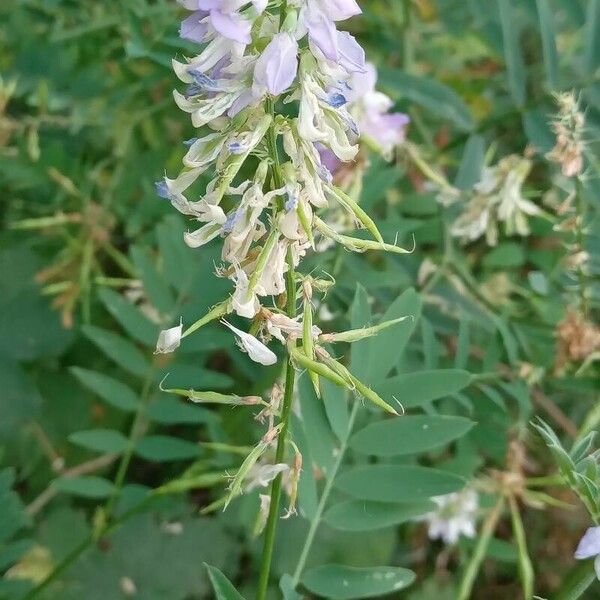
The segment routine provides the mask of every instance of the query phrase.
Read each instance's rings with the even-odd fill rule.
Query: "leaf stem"
[[[314,516],[308,532],[295,570],[292,579],[292,586],[297,587],[304,568],[324,511],[332,489],[335,478],[344,458],[348,443],[360,405],[359,401],[355,400],[349,417],[348,426],[337,455],[336,460],[329,473]]]
[[[492,535],[500,518],[504,504],[504,497],[500,497],[497,503],[484,522],[475,551],[468,564],[461,581],[457,598],[457,600],[468,600],[471,596],[473,586],[483,560]]]

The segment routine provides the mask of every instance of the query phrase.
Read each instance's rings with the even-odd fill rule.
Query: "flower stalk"
[[[275,385],[269,402],[250,396],[178,389],[164,390],[199,403],[262,407],[257,419],[266,425],[266,432],[239,467],[226,498],[214,501],[205,511],[223,505],[256,486],[245,483],[254,469],[270,475],[257,478],[259,488],[271,484],[270,496],[261,495],[257,534],[264,524],[264,545],[256,598],[265,600],[285,474],[290,503],[285,517],[294,515],[302,457],[288,433],[297,368],[306,369],[319,395],[319,375],[357,393],[396,416],[397,411],[318,344],[323,343],[350,343],[378,333],[381,328],[364,328],[321,339],[322,331],[313,322],[312,291],[324,293],[317,280],[297,270],[305,254],[333,241],[355,252],[385,251],[403,254],[408,251],[384,240],[374,221],[354,198],[333,184],[336,170],[356,159],[361,140],[388,158],[404,140],[408,116],[390,112],[394,102],[376,90],[376,69],[365,61],[365,53],[353,35],[337,29],[337,23],[362,13],[355,0],[238,0],[220,3],[209,0],[178,0],[191,14],[182,22],[180,36],[201,46],[198,55],[173,64],[176,75],[188,87],[173,94],[178,107],[189,114],[199,136],[190,139],[180,174],[156,183],[157,194],[181,213],[201,223],[198,229],[184,234],[185,243],[193,249],[222,238],[222,266],[217,266],[217,276],[229,278],[235,287],[231,294],[185,330],[182,323],[160,333],[156,352],[173,353],[184,339],[215,320],[232,332],[240,349],[253,361],[265,366],[276,365],[279,355],[268,346],[274,340],[280,341],[286,354],[283,386]],[[211,167],[216,171],[199,199],[191,199],[197,181]],[[372,239],[363,239],[345,234],[356,225],[366,230]],[[335,210],[349,226],[340,228],[330,216]],[[292,109],[278,115],[275,107],[282,101]],[[250,321],[246,327],[235,322],[239,317]],[[302,307],[299,312],[298,290],[302,290]],[[251,169],[242,168],[252,156]]]

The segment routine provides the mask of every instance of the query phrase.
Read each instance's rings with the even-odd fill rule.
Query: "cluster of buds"
[[[366,62],[363,49],[350,33],[338,30],[336,24],[362,12],[354,0],[178,0],[190,13],[181,24],[180,37],[200,45],[198,55],[173,63],[174,71],[186,88],[173,94],[178,107],[189,114],[199,136],[184,142],[188,146],[179,175],[156,183],[157,193],[179,211],[202,225],[183,236],[187,245],[195,249],[221,237],[223,263],[216,273],[233,281],[232,294],[184,331],[182,323],[160,333],[156,352],[175,352],[182,339],[216,319],[235,334],[239,347],[256,363],[273,366],[279,358],[268,345],[272,339],[280,341],[293,365],[308,371],[318,395],[320,376],[357,393],[394,415],[396,410],[355,377],[323,347],[327,343],[355,341],[378,333],[403,319],[398,319],[358,330],[326,335],[313,323],[314,292],[326,292],[331,283],[295,272],[304,254],[318,248],[314,238],[326,238],[358,253],[373,250],[406,253],[403,248],[385,242],[372,219],[353,198],[334,183],[333,172],[357,158],[361,141],[388,157],[404,139],[408,118],[400,113],[389,113],[393,101],[375,90],[376,70]],[[262,462],[259,472],[275,476],[289,470],[293,499],[302,460],[297,455],[293,467],[285,470],[278,458],[275,465],[263,464],[282,429],[283,409],[276,393],[268,403],[259,398],[174,389],[165,391],[186,396],[196,402],[261,406],[261,419],[268,422],[267,432],[241,465],[230,486],[227,501],[248,489],[247,479]],[[369,231],[371,239],[348,236],[327,223],[329,207],[346,212],[351,222]],[[234,316],[252,320],[249,333],[229,322]],[[205,188],[198,190],[200,177],[210,169],[214,174]]]
[[[516,235],[526,236],[530,233],[527,217],[541,214],[539,207],[523,196],[523,185],[532,167],[532,163],[529,159],[516,155],[511,155],[501,159],[495,166],[483,168],[481,180],[473,187],[473,194],[461,213],[451,227],[452,235],[461,239],[463,243],[469,243],[484,236],[489,246],[497,245],[500,223],[504,224],[504,230],[507,235]],[[452,201],[456,201],[456,196],[452,196]]]
[[[581,175],[584,165],[583,157],[585,146],[584,138],[585,118],[580,109],[578,100],[573,92],[569,92],[556,95],[559,111],[552,123],[553,129],[556,135],[556,143],[554,147],[545,157],[561,166],[562,174],[567,177],[573,177]]]

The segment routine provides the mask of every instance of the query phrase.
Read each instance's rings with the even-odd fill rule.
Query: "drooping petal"
[[[353,36],[346,31],[337,32],[337,43],[339,55],[339,63],[348,73],[363,72],[366,67],[366,60],[364,50]]]
[[[193,232],[184,232],[184,242],[191,248],[199,248],[218,236],[222,230],[222,225],[212,222],[210,222]]]
[[[298,42],[288,33],[278,33],[273,38],[259,58],[255,66],[253,91],[256,97],[261,97],[266,91],[272,95],[279,95],[291,86],[296,76],[298,68]]]
[[[180,345],[183,327],[181,320],[179,325],[175,327],[161,331],[158,338],[155,353],[173,353]]]
[[[224,320],[220,321],[229,328],[238,338],[242,347],[253,361],[266,366],[272,365],[277,362],[277,356],[265,345],[253,336],[240,330]]]
[[[575,559],[581,560],[600,555],[600,526],[589,527],[580,541],[574,555]]]
[[[337,32],[334,23],[326,17],[322,11],[318,10],[307,10],[305,17],[305,24],[309,34],[309,43],[316,45],[326,58],[333,61],[339,60],[339,51],[337,43]]]

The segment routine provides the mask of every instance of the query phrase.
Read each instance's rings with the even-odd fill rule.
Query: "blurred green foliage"
[[[191,323],[228,294],[228,282],[212,276],[220,255],[217,245],[193,252],[181,240],[186,223],[154,195],[153,183],[166,168],[175,172],[185,150],[180,141],[194,135],[187,117],[174,108],[170,93],[175,84],[169,60],[191,49],[176,36],[180,11],[171,0],[2,0],[0,14],[0,466],[0,521],[0,598],[19,598],[54,573],[39,598],[212,598],[204,561],[223,571],[210,570],[213,583],[227,576],[247,598],[252,598],[261,546],[253,536],[258,506],[256,491],[233,502],[226,513],[197,514],[219,498],[259,430],[248,407],[197,407],[162,393],[158,385],[241,394],[266,394],[279,375],[278,367],[258,370],[217,324],[185,339],[177,355],[153,356],[157,332],[180,321]],[[329,386],[320,402],[303,376],[292,430],[304,460],[298,516],[280,524],[273,574],[322,596],[340,597],[339,577],[350,577],[358,590],[378,575],[378,564],[396,565],[393,582],[403,587],[418,573],[406,599],[453,598],[475,544],[465,540],[453,551],[426,542],[423,526],[412,521],[432,508],[428,497],[458,490],[466,480],[494,471],[538,478],[555,472],[551,456],[527,423],[538,412],[562,430],[561,436],[581,438],[598,427],[600,383],[597,361],[556,366],[555,331],[584,284],[589,298],[587,329],[597,323],[600,305],[600,193],[597,145],[600,131],[600,2],[596,0],[369,0],[351,26],[380,70],[380,85],[412,119],[409,137],[426,163],[466,192],[480,179],[483,165],[531,147],[534,163],[525,194],[541,206],[548,195],[573,191],[543,156],[555,144],[550,122],[556,108],[552,93],[573,89],[580,96],[586,119],[586,173],[579,192],[586,215],[585,247],[590,256],[588,279],[574,283],[564,266],[569,236],[552,229],[558,219],[533,218],[530,237],[502,236],[494,249],[479,241],[462,248],[447,235],[456,209],[437,204],[436,191],[406,153],[390,163],[371,159],[359,184],[361,205],[375,217],[385,237],[417,248],[408,256],[355,255],[335,248],[308,258],[304,267],[332,274],[337,284],[325,301],[334,318],[323,327],[334,332],[410,313],[415,318],[347,352],[353,371],[386,397],[395,394],[412,419],[442,433],[415,439],[418,449],[404,447],[402,431],[383,432],[397,442],[380,448],[381,430],[398,426]],[[537,572],[536,592],[545,597],[561,586],[588,515],[555,508],[549,493],[519,490],[528,548]],[[513,598],[518,591],[514,567],[526,552],[505,515],[485,550],[489,566],[480,576],[472,598]],[[303,572],[295,573],[311,524],[316,535]],[[356,513],[358,504],[377,503],[364,523]],[[402,493],[427,485],[414,505]],[[331,476],[323,515],[318,502]],[[115,529],[96,539],[111,518]],[[481,502],[487,511],[497,489]],[[557,491],[559,501],[576,502]]]

